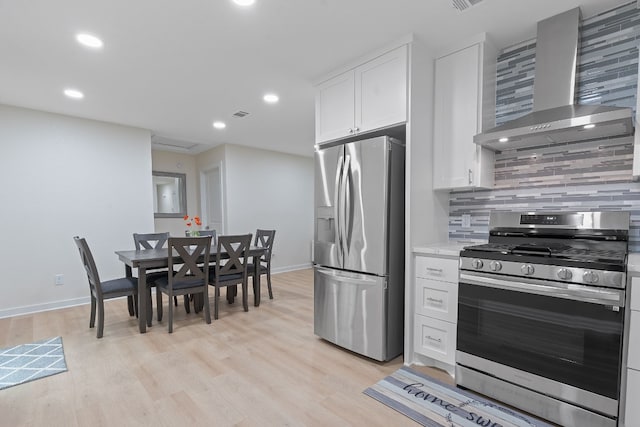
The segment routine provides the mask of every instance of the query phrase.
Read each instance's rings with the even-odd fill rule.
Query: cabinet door
[[[632,369],[627,369],[627,384],[625,412],[624,426],[631,427],[640,426],[640,408],[637,404],[637,396],[640,395],[640,372]]]
[[[368,131],[400,123],[405,122],[407,117],[407,46],[402,46],[360,66],[355,71],[355,121],[358,132]]]
[[[436,60],[435,83],[434,164],[434,188],[445,188],[468,187],[473,183],[473,162],[476,155],[476,147],[473,141],[473,137],[478,131],[480,44],[472,46]]]
[[[317,86],[316,91],[316,143],[323,142],[347,136],[354,132],[355,109],[354,104],[354,71],[352,70],[343,74],[337,76]]]
[[[421,354],[451,365],[455,365],[456,333],[456,325],[451,323],[436,319],[419,315],[415,315],[415,319],[414,342],[416,352]]]

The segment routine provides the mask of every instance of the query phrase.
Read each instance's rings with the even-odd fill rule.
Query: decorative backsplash
[[[450,193],[449,237],[453,240],[487,239],[489,215],[492,210],[511,211],[571,211],[626,210],[631,214],[630,250],[640,253],[640,183],[632,182],[633,136],[562,144],[500,152],[496,153],[495,170],[495,184],[493,189]],[[581,104],[603,104],[635,108],[638,77],[638,41],[640,37],[640,13],[635,1],[583,21],[581,28],[581,48],[578,72],[577,102]],[[535,62],[535,41],[528,41],[504,50],[498,58],[496,106],[496,125],[527,114],[533,107],[533,85]],[[471,215],[471,227],[462,228],[462,214]]]

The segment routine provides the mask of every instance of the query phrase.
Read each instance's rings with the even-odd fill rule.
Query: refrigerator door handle
[[[333,277],[339,280],[347,280],[351,282],[363,284],[373,285],[379,282],[380,278],[379,276],[372,276],[368,275],[342,271],[343,270],[335,270],[317,266],[313,268],[315,268],[318,272],[320,274]],[[387,288],[387,284],[385,280],[383,289]]]
[[[350,251],[352,231],[353,201],[353,195],[351,187],[351,156],[346,154],[345,159],[344,176],[343,180],[344,208],[343,237],[345,258]]]
[[[342,244],[342,233],[341,229],[342,225],[341,215],[342,207],[342,198],[341,194],[342,188],[342,180],[344,165],[343,156],[339,156],[335,182],[334,201],[335,234],[335,239],[338,250],[338,256],[341,266],[343,261]]]

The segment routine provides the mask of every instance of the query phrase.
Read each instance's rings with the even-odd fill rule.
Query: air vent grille
[[[243,111],[238,111],[232,115],[235,117],[242,118],[248,115],[250,113]]]
[[[461,12],[479,3],[484,0],[452,0],[452,4],[454,8]]]

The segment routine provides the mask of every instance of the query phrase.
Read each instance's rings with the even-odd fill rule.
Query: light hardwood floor
[[[173,334],[167,333],[165,297],[165,321],[157,322],[144,335],[138,334],[136,319],[129,317],[124,299],[106,301],[104,338],[96,339],[95,330],[88,327],[90,309],[88,305],[10,318],[0,319],[0,348],[62,335],[68,372],[0,391],[0,426],[186,426],[416,426],[414,422],[361,392],[403,365],[402,356],[383,364],[353,354],[316,337],[313,332],[313,275],[311,269],[273,275],[274,300],[269,300],[263,285],[261,307],[253,307],[251,290],[249,312],[245,313],[238,299],[232,306],[222,299],[219,319],[205,325],[202,314],[186,314],[182,305],[176,311]],[[435,369],[419,369],[451,384],[449,375]]]

